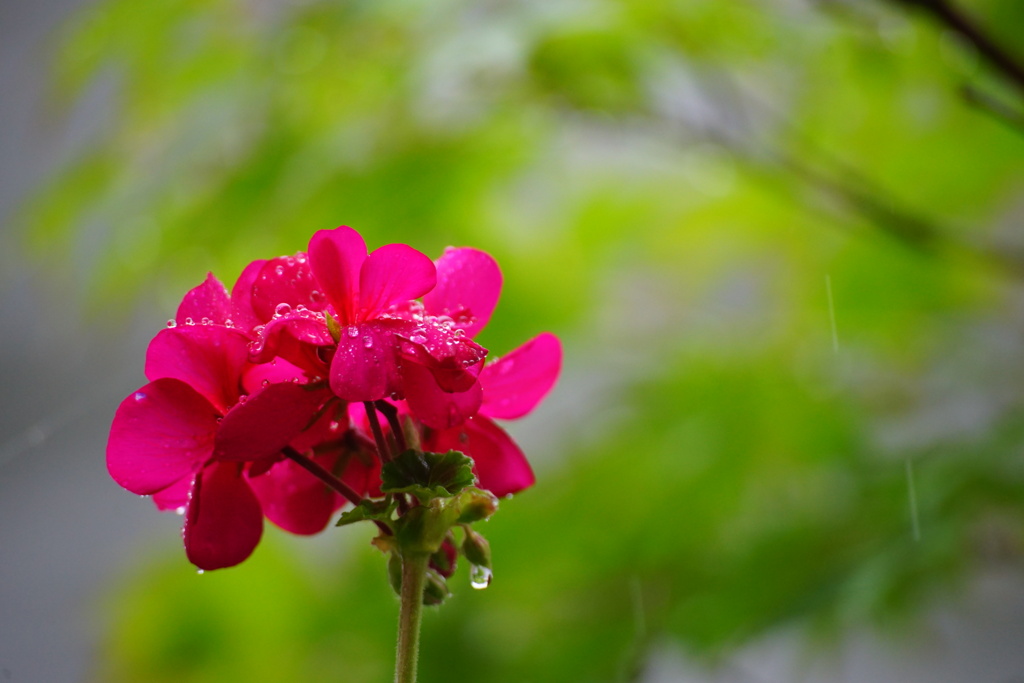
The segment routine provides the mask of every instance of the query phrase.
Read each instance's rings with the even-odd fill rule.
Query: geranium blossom
[[[203,570],[232,566],[249,556],[261,538],[264,517],[292,534],[317,534],[346,502],[381,497],[381,467],[405,448],[406,429],[431,451],[461,450],[472,457],[479,485],[501,496],[532,485],[533,473],[521,450],[494,420],[519,418],[534,408],[552,388],[561,366],[561,348],[557,338],[545,332],[495,362],[484,363],[488,352],[473,339],[488,323],[500,297],[502,275],[493,257],[473,248],[450,248],[435,262],[409,246],[392,243],[369,253],[361,236],[349,227],[316,232],[305,252],[249,263],[229,292],[212,274],[184,296],[174,320],[149,343],[145,371],[148,383],[122,401],[112,423],[107,450],[107,466],[114,480],[133,493],[152,496],[157,508],[183,511],[187,558]],[[388,419],[382,429],[377,413]]]

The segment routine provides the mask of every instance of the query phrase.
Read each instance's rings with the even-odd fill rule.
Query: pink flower
[[[440,430],[425,430],[424,449],[440,452],[451,450],[461,451],[472,458],[479,485],[499,496],[519,492],[532,485],[535,480],[532,469],[520,448],[492,418],[515,419],[524,416],[533,410],[548,393],[556,381],[560,370],[562,353],[559,339],[551,333],[543,333],[483,369],[479,378],[483,395],[483,403],[478,413],[457,426]]]
[[[342,400],[358,402],[421,395],[431,404],[435,394],[479,392],[475,376],[487,351],[470,339],[463,328],[449,318],[426,314],[416,299],[429,293],[437,284],[436,266],[425,255],[403,244],[386,245],[368,254],[362,237],[349,227],[318,231],[310,241],[308,256],[303,254],[267,262],[255,280],[252,299],[255,312],[264,316],[273,311],[254,348],[254,360],[263,360],[272,355],[280,356],[312,373],[325,366],[332,391]]]
[[[150,382],[126,398],[119,406],[112,425],[107,448],[107,466],[112,477],[125,488],[140,495],[152,495],[159,509],[184,509],[186,517],[183,532],[187,556],[198,568],[213,569],[237,564],[252,552],[262,533],[262,510],[244,475],[245,463],[276,456],[309,422],[330,395],[327,391],[289,381],[247,389],[249,337],[243,331],[216,324],[184,325],[158,333],[147,351],[146,374]],[[196,312],[216,316],[221,303],[210,278],[189,294],[183,304],[186,314],[193,303]]]

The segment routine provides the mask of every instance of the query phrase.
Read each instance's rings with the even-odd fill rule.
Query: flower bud
[[[461,512],[457,523],[468,524],[487,519],[498,510],[498,499],[490,492],[475,488],[466,488],[460,496]]]
[[[423,595],[423,604],[430,606],[441,605],[450,595],[445,579],[435,571],[431,569],[427,569]]]
[[[469,562],[473,565],[490,569],[491,567],[491,553],[488,541],[481,535],[470,529],[466,529],[466,536],[462,546],[462,552]]]

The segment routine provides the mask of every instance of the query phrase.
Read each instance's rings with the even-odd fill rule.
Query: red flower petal
[[[479,380],[484,389],[483,404],[479,413],[495,418],[512,419],[521,417],[529,412],[543,399],[553,386],[560,372],[562,355],[560,342],[554,334],[542,333],[495,362],[487,364],[480,373]]]
[[[502,275],[496,261],[486,252],[470,248],[455,248],[449,247],[436,263],[437,273],[437,286],[422,298],[428,314],[448,316],[471,337],[484,328],[498,302],[502,285]]]
[[[331,365],[330,376],[330,386],[335,395],[346,401],[369,401],[381,399],[401,392],[397,361],[395,329],[400,329],[407,323],[397,320],[377,320],[344,327]]]
[[[260,502],[264,515],[277,526],[294,534],[307,535],[318,533],[324,529],[335,509],[341,504],[339,495],[318,479],[293,461],[287,459],[277,463],[264,474],[250,479],[249,483]],[[320,457],[314,458],[318,463],[330,470],[336,460],[336,456],[330,458]]]
[[[455,450],[463,452],[474,460],[474,468],[480,487],[500,496],[518,492],[532,485],[535,480],[531,467],[520,449],[505,432],[492,421],[482,416],[475,416],[457,428],[434,432],[428,442],[431,449],[437,451]]]
[[[390,244],[378,248],[366,259],[361,268],[359,290],[359,320],[371,320],[378,317],[393,305],[399,305],[422,296],[431,290],[436,282],[436,270],[434,264],[426,255],[404,244]]]
[[[249,557],[262,536],[262,510],[248,483],[242,476],[242,465],[234,463],[215,463],[205,468],[197,480],[189,503],[183,532],[185,548],[189,560],[200,569],[209,570],[234,566]]]
[[[205,397],[223,414],[228,408],[236,403],[239,396],[241,375],[248,357],[248,337],[238,330],[214,325],[195,325],[162,330],[151,342],[147,350],[146,375],[148,379],[175,378],[188,384]]]
[[[325,299],[318,289],[310,268],[306,254],[302,253],[293,256],[279,257],[267,261],[259,271],[252,285],[252,308],[261,321],[268,321],[276,315],[283,315],[300,306],[316,311],[322,310],[325,304]]]
[[[208,273],[207,278],[199,285],[188,292],[179,306],[175,319],[179,325],[192,324],[200,324],[204,319],[212,323],[223,325],[231,316],[231,302],[225,287],[212,273]]]
[[[247,265],[240,275],[231,291],[232,311],[232,319],[236,327],[245,330],[251,330],[262,322],[255,314],[252,301],[252,291],[255,280],[266,261],[262,260],[256,260]]]
[[[469,338],[461,329],[455,328],[450,321],[441,321],[431,316],[419,322],[407,321],[399,332],[400,341],[399,352],[406,361],[420,364],[430,370],[441,389],[447,392],[466,392],[477,380],[480,362],[484,360],[487,350]]]
[[[185,509],[190,498],[195,478],[195,474],[191,474],[174,483],[166,488],[153,494],[151,499],[158,509],[162,511],[172,510],[176,511]]]
[[[216,409],[202,396],[189,386],[175,379],[159,379],[146,385],[126,398],[117,409],[111,429],[106,451],[107,467],[112,478],[129,491],[144,495],[156,493],[197,472],[211,457],[218,415]]]
[[[216,434],[214,456],[220,460],[250,461],[275,455],[311,423],[318,410],[331,395],[326,389],[312,389],[303,385],[289,382],[280,384],[271,384],[259,390],[229,410],[220,423]]]
[[[411,412],[426,426],[436,429],[445,429],[457,426],[477,413],[482,403],[482,390],[479,382],[474,382],[467,391],[459,392],[446,392],[439,387],[433,374],[426,368],[414,362],[405,362],[401,370],[407,404]]]
[[[333,230],[321,230],[314,234],[310,241],[308,253],[310,266],[322,293],[334,308],[340,322],[345,325],[355,322],[359,297],[360,270],[367,256],[365,243],[359,233],[345,225]]]

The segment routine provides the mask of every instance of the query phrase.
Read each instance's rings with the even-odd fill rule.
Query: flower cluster
[[[317,534],[347,502],[360,503],[382,497],[381,467],[410,446],[429,452],[459,451],[471,457],[478,486],[500,496],[520,491],[535,481],[523,453],[494,420],[519,418],[534,408],[552,387],[560,370],[561,348],[557,337],[545,332],[496,361],[473,337],[487,324],[499,297],[503,277],[493,257],[472,248],[449,248],[436,262],[407,245],[390,244],[368,253],[362,237],[348,226],[315,233],[306,252],[247,265],[230,292],[212,275],[185,295],[174,319],[150,341],[145,364],[146,384],[123,400],[114,417],[107,448],[108,471],[121,486],[137,494],[151,495],[158,508],[184,514],[184,544],[189,561],[204,570],[232,566],[249,557],[261,537],[264,517],[295,534]]]

